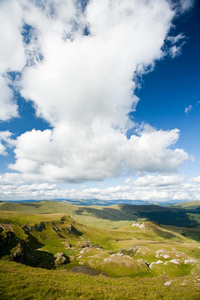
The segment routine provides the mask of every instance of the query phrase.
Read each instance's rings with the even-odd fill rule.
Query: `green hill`
[[[183,299],[199,299],[200,293],[198,279],[200,282],[200,225],[197,220],[192,219],[193,215],[190,210],[179,208],[173,208],[160,207],[155,205],[147,206],[116,205],[108,207],[93,206],[87,207],[49,201],[35,203],[0,203],[0,295],[4,299],[78,299],[126,299],[178,299],[178,291],[182,293],[184,288],[185,294]],[[153,287],[156,283],[156,293]],[[81,272],[88,275],[80,275]]]
[[[125,205],[99,206],[84,206],[68,204],[64,202],[44,201],[34,203],[22,203],[0,202],[0,210],[7,211],[24,212],[34,214],[42,214],[63,213],[69,215],[74,219],[78,221],[91,226],[107,228],[114,228],[123,226],[129,224],[129,222],[144,219],[150,221],[154,221],[164,225],[170,225],[182,227],[194,226],[200,224],[200,211],[192,209],[186,210],[180,206],[164,207],[156,205]]]
[[[172,207],[178,208],[191,209],[200,209],[200,201],[188,201],[190,202],[185,202],[172,205]]]
[[[89,226],[76,221],[70,217],[61,213],[53,214],[32,214],[2,211],[0,214],[0,255],[2,260],[16,261],[27,265],[51,269],[59,268],[70,269],[77,266],[86,266],[107,274],[112,277],[131,276],[129,277],[142,276],[156,276],[162,274],[167,274],[171,276],[184,275],[198,271],[199,259],[199,227],[194,229],[196,230],[171,226],[162,226],[157,223],[148,221],[129,221],[130,224],[117,229],[108,229]],[[157,263],[158,257],[162,257],[162,265]],[[61,263],[63,259],[66,263]],[[190,238],[193,233],[193,239]]]

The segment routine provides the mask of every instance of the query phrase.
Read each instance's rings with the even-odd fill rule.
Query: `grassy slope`
[[[188,201],[190,202],[185,202],[172,205],[172,207],[175,207],[189,209],[193,209],[200,208],[200,201]]]
[[[183,278],[181,277],[171,280],[169,277],[165,276],[154,278],[139,278],[135,279],[125,278],[115,279],[103,277],[91,277],[79,274],[74,274],[70,272],[57,270],[51,271],[28,267],[11,262],[6,262],[0,261],[0,297],[5,300],[14,299],[24,300],[25,299],[68,299],[72,300],[79,299],[107,299],[119,300],[124,299],[141,299],[139,300],[162,299],[172,300],[180,299],[180,294],[182,300],[198,300],[200,297],[200,276],[187,276]],[[167,281],[171,285],[165,285]]]
[[[64,265],[56,270],[47,270],[28,267],[12,262],[0,260],[0,299],[76,299],[80,297],[80,299],[179,299],[181,294],[181,299],[200,299],[200,279],[198,267],[182,263],[179,267],[168,260],[176,258],[175,253],[186,259],[191,258],[199,260],[200,256],[199,250],[200,243],[196,242],[200,237],[199,227],[193,228],[178,227],[171,225],[165,225],[161,227],[151,222],[145,222],[145,228],[140,229],[132,226],[133,221],[149,215],[149,220],[156,219],[158,212],[165,215],[170,211],[156,206],[143,207],[122,206],[117,205],[110,207],[85,207],[75,206],[63,203],[48,202],[21,204],[0,203],[0,224],[12,224],[14,232],[20,239],[30,239],[19,226],[26,224],[30,226],[44,222],[46,227],[42,232],[31,231],[32,241],[37,241],[41,252],[47,252],[53,255],[61,251],[73,258],[70,264]],[[114,277],[129,276],[138,278],[118,278],[90,277],[78,274],[73,274],[67,270],[80,264],[90,266],[105,272],[109,275]],[[123,262],[124,257],[110,255],[123,248],[128,249],[134,245],[146,253],[138,252],[132,257],[132,265]],[[104,252],[94,248],[87,248],[83,251],[76,247],[77,242],[85,240],[103,246]],[[163,264],[155,264],[152,270],[141,269],[138,263],[140,259],[146,260],[150,263],[163,259]],[[72,224],[83,234],[79,236],[67,233],[65,229],[68,224]],[[155,252],[163,248],[170,257],[166,259],[158,257]],[[89,223],[98,227],[85,225],[68,217],[66,212],[80,221],[89,219]],[[182,222],[183,215],[182,210],[170,209],[172,215],[176,213]],[[53,228],[54,224],[62,230],[57,234]],[[65,242],[70,242],[74,247],[66,249]],[[111,229],[120,224],[124,226],[117,229]],[[168,281],[173,282],[168,286],[163,285]],[[61,218],[65,215],[66,220],[61,223]],[[107,263],[106,260],[111,258],[115,259]],[[16,210],[22,210],[27,212],[20,213]],[[97,224],[97,219],[104,224]],[[110,228],[105,229],[107,223]],[[152,279],[148,276],[157,276]],[[3,208],[10,210],[6,212]],[[145,247],[149,248],[146,252]]]
[[[14,212],[5,212],[3,210],[0,214],[0,224],[11,224],[18,238],[31,239],[32,243],[38,243],[35,252],[39,247],[40,251],[45,251],[54,256],[57,252],[63,252],[69,256],[73,256],[71,263],[62,267],[68,269],[79,264],[86,265],[105,272],[112,277],[129,276],[133,277],[138,275],[147,276],[152,276],[161,274],[165,271],[166,274],[174,276],[190,274],[192,272],[197,271],[196,267],[189,269],[185,265],[175,266],[162,266],[165,268],[155,268],[151,272],[144,267],[138,265],[138,259],[146,260],[150,263],[157,261],[156,253],[160,248],[170,252],[171,257],[165,260],[167,264],[170,259],[174,258],[174,249],[179,252],[183,252],[195,259],[200,259],[199,250],[200,244],[189,238],[184,236],[178,232],[173,233],[172,228],[166,229],[150,222],[145,222],[145,228],[141,229],[131,226],[132,222],[127,226],[120,229],[107,229],[91,227],[82,224],[66,216],[64,222],[60,221],[64,214],[30,214]],[[110,258],[110,254],[116,253],[122,248],[128,249],[135,245],[141,249],[148,248],[147,253],[140,253],[133,256],[131,263],[124,261],[123,257],[115,257],[106,263],[105,260]],[[32,226],[44,221],[46,229],[41,232],[35,230],[30,232],[29,238],[23,231],[20,226],[25,224]],[[97,249],[90,248],[82,253],[82,248],[77,248],[77,242],[90,241],[94,244],[98,244],[104,247],[104,252]],[[78,236],[67,233],[65,229],[69,224],[73,224],[83,235]],[[74,247],[67,249],[65,245],[66,242],[71,243]],[[57,234],[53,228],[55,225],[59,227],[60,231]],[[36,252],[37,255],[42,252]],[[39,263],[41,259],[39,256]]]
[[[200,211],[188,211],[180,207],[162,207],[155,205],[123,205],[101,206],[80,206],[68,204],[63,202],[43,201],[42,202],[32,203],[16,203],[0,202],[0,210],[7,211],[25,212],[27,213],[40,214],[63,213],[69,215],[76,220],[87,225],[105,228],[118,228],[127,225],[132,221],[144,219],[157,222],[164,225],[170,225],[182,227],[186,227],[200,224]]]

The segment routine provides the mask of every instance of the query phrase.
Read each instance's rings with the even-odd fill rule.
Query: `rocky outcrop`
[[[156,227],[160,227],[160,224],[154,221],[148,222],[150,221],[145,221],[143,222],[134,222],[132,225],[132,227],[135,227],[139,229],[143,229],[148,230],[152,229]]]
[[[36,231],[40,232],[46,228],[45,225],[45,224],[46,223],[42,222],[39,224],[35,224],[34,226],[22,225],[21,228],[25,231],[32,231],[36,230]]]
[[[119,250],[120,251],[116,254],[123,256],[121,255],[136,256],[143,256],[149,253],[151,250],[144,246],[141,246],[135,245],[133,246],[127,250],[123,248]]]
[[[81,236],[83,233],[79,231],[79,230],[75,228],[76,227],[72,225],[68,225],[70,226],[66,228],[67,233],[76,235],[77,236]]]
[[[0,224],[0,234],[3,230],[8,231],[13,231],[12,225],[8,224]]]
[[[8,255],[10,254],[10,250],[14,247],[19,243],[19,239],[18,239],[13,231],[6,231],[2,230],[2,235],[0,235],[0,257],[4,255]]]
[[[25,240],[20,240],[19,244],[17,246],[14,250],[10,257],[12,261],[13,260],[19,262],[23,264],[27,262],[28,253],[32,252],[31,251],[30,247],[27,245],[29,244],[24,241]]]
[[[70,263],[70,258],[62,252],[58,253],[54,256],[56,257],[55,261],[55,265],[56,267],[61,266],[61,265]]]
[[[54,226],[52,228],[56,233],[59,232],[61,232],[60,228],[55,224],[53,224]]]

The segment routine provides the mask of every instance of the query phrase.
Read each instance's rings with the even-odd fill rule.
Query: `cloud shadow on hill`
[[[171,225],[179,227],[188,227],[198,225],[198,224],[195,220],[191,220],[188,213],[198,213],[194,211],[187,211],[183,209],[172,208],[162,207],[155,205],[138,205],[140,206],[134,205],[119,205],[119,209],[109,207],[105,207],[100,209],[89,207],[82,207],[74,212],[78,215],[83,215],[87,214],[92,215],[97,218],[106,220],[115,221],[136,221],[139,219],[144,218],[148,221],[154,221],[160,224],[165,225]]]

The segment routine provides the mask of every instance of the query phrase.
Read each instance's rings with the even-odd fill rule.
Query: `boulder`
[[[64,243],[64,244],[66,248],[72,248],[73,246],[71,243],[67,242]]]
[[[66,264],[70,263],[70,258],[62,252],[58,253],[54,256],[56,257],[55,262],[55,266],[61,266],[62,264]]]

